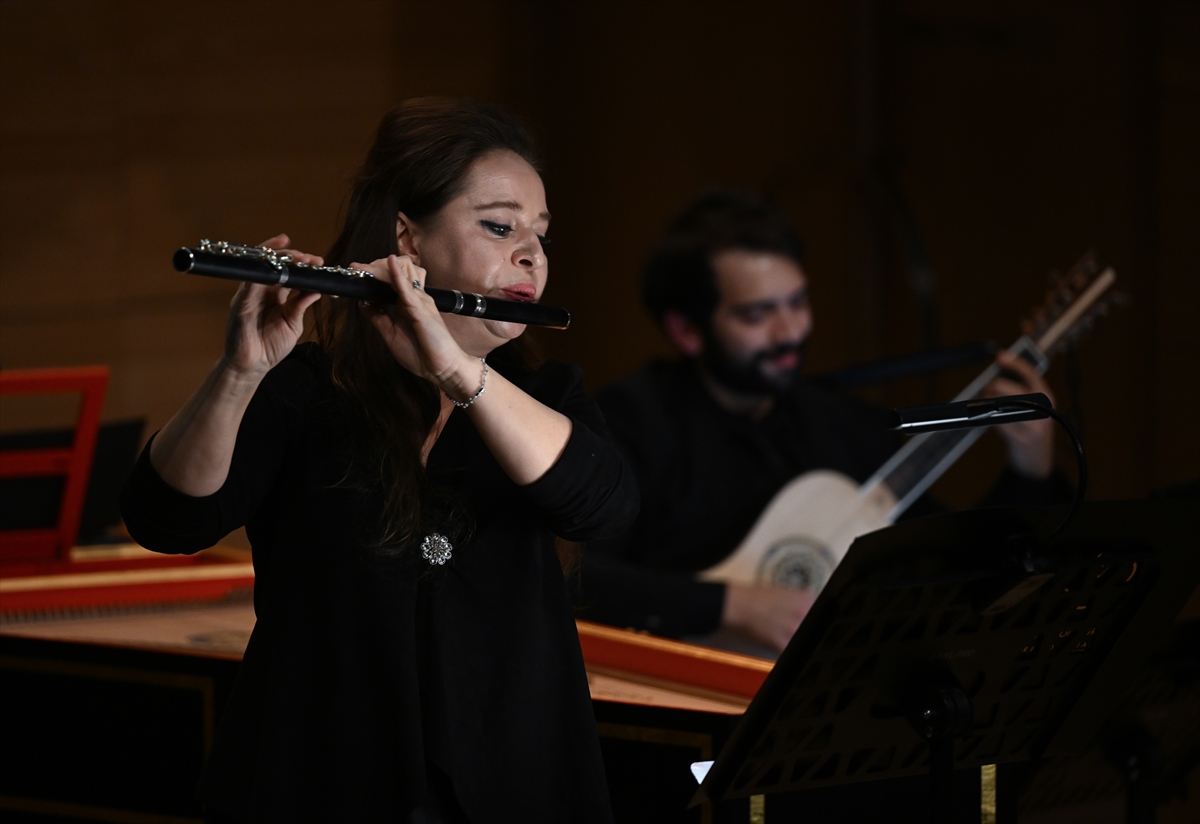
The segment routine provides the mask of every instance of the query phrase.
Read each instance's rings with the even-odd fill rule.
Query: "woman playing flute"
[[[315,341],[298,345],[305,312],[317,295],[243,283],[232,302],[224,354],[197,392],[146,447],[123,493],[123,509],[131,535],[151,550],[194,553],[244,524],[253,547],[257,622],[200,783],[209,821],[583,822],[612,820],[584,668],[553,536],[583,541],[622,532],[636,514],[637,491],[574,367],[550,361],[536,370],[523,363],[517,341],[523,325],[440,314],[422,288],[427,285],[509,300],[538,300],[546,284],[545,236],[550,218],[527,132],[511,116],[484,105],[427,99],[410,101],[386,115],[349,200],[345,223],[328,257],[331,264],[365,269],[395,287],[400,300],[388,309],[328,298],[318,306]]]

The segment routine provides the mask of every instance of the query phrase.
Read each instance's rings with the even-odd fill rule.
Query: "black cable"
[[[1066,417],[1052,407],[1022,399],[1014,399],[1002,402],[1001,409],[1008,407],[1031,408],[1043,412],[1062,426],[1070,437],[1075,448],[1078,470],[1078,483],[1074,500],[1067,514],[1054,530],[1044,539],[1049,541],[1064,531],[1067,526],[1074,520],[1085,498],[1088,482],[1088,470],[1086,458],[1081,439],[1075,428]]]

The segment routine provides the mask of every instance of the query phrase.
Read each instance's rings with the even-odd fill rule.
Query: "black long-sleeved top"
[[[640,512],[633,528],[622,537],[590,542],[583,557],[575,596],[581,617],[673,637],[708,634],[718,627],[725,595],[725,585],[697,580],[693,573],[716,565],[735,550],[775,494],[798,475],[814,469],[835,469],[862,484],[902,445],[902,438],[889,430],[886,411],[803,382],[777,400],[771,412],[760,421],[729,413],[714,403],[690,361],[655,361],[632,376],[596,394],[610,430],[635,472],[641,492]],[[985,502],[990,505],[1051,503],[1070,499],[1069,485],[1060,473],[1045,481],[1026,478],[1006,468]],[[907,511],[909,516],[928,514],[939,508],[924,498]]]
[[[614,447],[576,368],[559,363],[505,375],[535,398],[573,419],[573,431],[562,456],[540,480],[520,488],[506,476],[465,414],[454,411],[427,459],[428,478],[467,505],[475,531],[444,567],[429,566],[415,551],[387,559],[371,548],[382,498],[346,483],[350,439],[323,354],[306,344],[268,374],[257,391],[240,426],[228,480],[214,496],[191,498],[165,484],[143,453],[123,493],[123,510],[132,536],[151,550],[186,554],[211,545],[243,523],[253,546],[257,621],[200,785],[203,801],[246,822],[399,821],[423,798],[427,760],[451,777],[457,801],[473,821],[611,821],[606,786],[579,642],[552,536],[581,540],[612,536],[628,526],[636,513],[637,492],[629,470]]]

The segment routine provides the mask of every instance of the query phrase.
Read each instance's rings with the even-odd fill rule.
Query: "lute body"
[[[861,487],[851,478],[834,470],[815,470],[797,477],[776,494],[736,551],[719,564],[700,573],[701,578],[720,582],[783,586],[820,591],[856,537],[890,525],[897,500],[886,486]]]

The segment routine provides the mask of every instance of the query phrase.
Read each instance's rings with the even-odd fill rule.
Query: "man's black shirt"
[[[834,469],[862,484],[902,445],[903,438],[888,429],[888,412],[802,381],[790,392],[779,397],[768,415],[759,421],[725,411],[712,399],[691,361],[654,361],[634,375],[601,391],[596,397],[615,440],[635,472],[641,491],[641,510],[633,528],[621,538],[588,542],[575,592],[581,617],[673,637],[708,633],[718,628],[724,597],[724,584],[696,581],[693,574],[716,564],[733,552],[777,492],[796,476],[815,469]],[[1059,474],[1046,481],[1027,479],[1006,468],[986,502],[992,504],[1035,504],[1055,502],[1070,494]],[[909,517],[936,512],[939,507],[924,498],[907,511]]]

